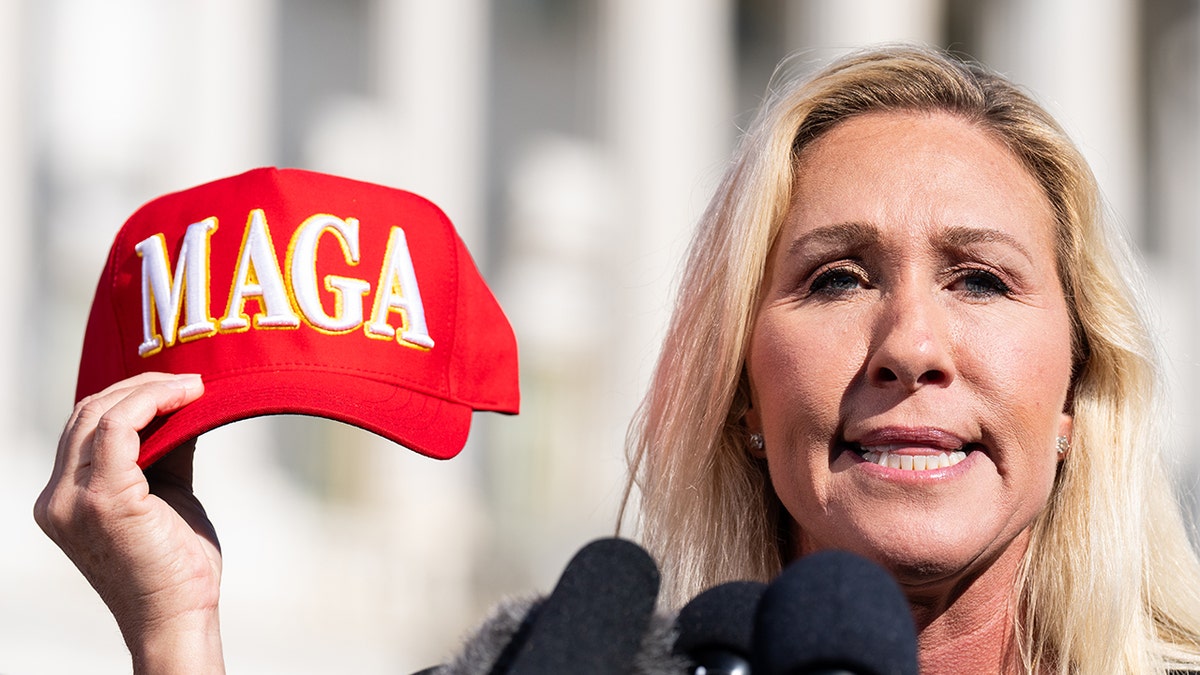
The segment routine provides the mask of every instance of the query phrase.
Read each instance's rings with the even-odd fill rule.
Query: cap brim
[[[138,463],[144,469],[179,445],[206,432],[235,421],[272,414],[299,414],[323,417],[357,426],[432,458],[449,460],[460,452],[467,439],[472,413],[471,407],[375,380],[341,372],[332,373],[273,369],[256,372],[240,372],[233,376],[204,377],[205,393],[198,399],[176,412],[157,418],[143,430]]]

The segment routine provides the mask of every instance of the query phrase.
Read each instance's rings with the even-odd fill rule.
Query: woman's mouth
[[[906,471],[932,471],[952,467],[964,461],[973,450],[983,449],[979,443],[971,442],[952,432],[932,427],[889,426],[862,432],[854,441],[844,440],[840,444],[843,448],[857,454],[864,462],[891,469]]]
[[[953,451],[938,451],[930,450],[922,452],[911,447],[890,445],[865,448],[861,446],[854,449],[865,461],[889,468],[914,471],[934,470],[953,466],[966,459],[967,455],[966,448]]]
[[[973,451],[984,449],[981,444],[964,439],[961,435],[934,427],[896,426],[887,426],[857,432],[853,441],[844,438],[837,443],[837,447],[857,455],[866,463],[894,470],[918,472],[944,470],[965,461]]]

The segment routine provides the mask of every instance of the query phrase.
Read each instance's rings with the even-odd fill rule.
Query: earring
[[[762,434],[758,433],[753,433],[749,435],[749,440],[751,448],[757,451],[763,450],[765,446]]]
[[[1057,436],[1056,443],[1057,454],[1060,456],[1064,455],[1070,446],[1070,440],[1065,436]]]

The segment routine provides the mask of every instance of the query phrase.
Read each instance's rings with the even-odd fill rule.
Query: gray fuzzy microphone
[[[500,604],[465,643],[459,654],[445,665],[423,671],[421,675],[558,675],[566,673],[582,675],[681,675],[687,671],[687,660],[672,653],[675,637],[674,618],[654,614],[660,582],[658,569],[652,558],[637,545],[626,540],[612,538],[593,541],[578,552],[568,564],[549,597],[516,600]]]

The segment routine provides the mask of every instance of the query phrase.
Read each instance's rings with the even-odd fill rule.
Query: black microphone
[[[750,675],[754,624],[759,602],[768,585],[751,581],[735,581],[714,586],[697,595],[680,610],[675,624],[678,632],[673,651],[689,660],[688,675]]]
[[[839,551],[822,551],[804,557],[792,564],[766,589],[759,604],[754,633],[755,675],[918,675],[916,633],[908,603],[898,585],[883,568],[857,555]]]
[[[544,598],[503,603],[466,644],[454,661],[429,671],[438,675],[627,675],[634,672],[657,673],[678,673],[666,648],[654,646],[667,643],[671,622],[653,616],[660,583],[658,567],[646,551],[627,540],[610,538],[593,541],[578,552],[567,565],[550,595]],[[643,654],[644,645],[654,648]]]
[[[552,593],[542,605],[527,638],[508,671],[509,675],[555,675],[576,672],[580,675],[623,675],[630,671],[653,613],[660,585],[660,575],[654,560],[642,548],[627,540],[610,538],[595,541],[585,547],[569,562]]]

